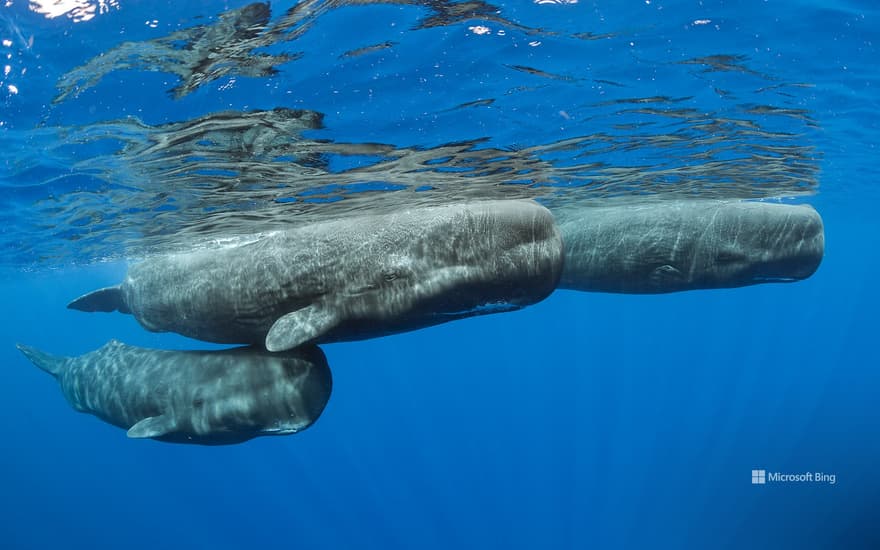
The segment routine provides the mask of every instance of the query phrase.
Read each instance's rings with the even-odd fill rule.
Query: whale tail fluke
[[[131,313],[125,303],[121,288],[118,284],[117,286],[102,288],[79,297],[71,302],[67,305],[68,309],[72,309],[89,312],[109,312],[118,311],[122,313]]]
[[[66,358],[61,356],[57,356],[44,352],[32,347],[19,344],[15,345],[31,362],[42,370],[56,377],[60,372],[65,364]]]

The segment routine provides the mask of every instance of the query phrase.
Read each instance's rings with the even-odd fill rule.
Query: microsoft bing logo
[[[756,485],[763,485],[769,482],[775,484],[779,482],[822,482],[832,485],[836,484],[837,479],[837,475],[832,473],[818,472],[786,473],[775,471],[768,472],[763,469],[753,469],[751,472],[751,484]]]

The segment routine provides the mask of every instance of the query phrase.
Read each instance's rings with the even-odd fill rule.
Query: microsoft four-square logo
[[[766,484],[766,470],[752,470],[752,484]]]

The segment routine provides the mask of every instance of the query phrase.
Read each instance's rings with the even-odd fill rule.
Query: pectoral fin
[[[118,311],[122,313],[131,313],[125,301],[120,285],[118,285],[100,289],[81,296],[69,303],[67,307],[71,309],[89,312],[109,312]]]
[[[314,339],[324,334],[338,325],[340,320],[335,312],[321,304],[313,304],[298,310],[287,314],[277,319],[270,329],[265,340],[266,349],[271,352],[275,352],[289,350]]]
[[[174,432],[176,427],[171,419],[164,415],[160,415],[143,419],[138,422],[128,430],[127,434],[129,438],[156,438]]]
[[[15,345],[32,363],[44,371],[49,373],[57,377],[61,372],[67,361],[67,358],[52,355],[31,347],[20,344]]]

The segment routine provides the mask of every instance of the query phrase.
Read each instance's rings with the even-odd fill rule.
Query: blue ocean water
[[[70,2],[71,10],[49,18],[49,2],[10,1],[0,11],[0,38],[8,67],[0,80],[0,145],[3,149],[3,338],[0,544],[6,548],[298,547],[303,548],[879,548],[880,432],[877,328],[877,144],[880,140],[880,84],[876,65],[880,10],[871,2],[510,2],[483,8],[441,2],[303,3],[315,11],[296,40],[258,45],[264,55],[302,52],[264,76],[246,76],[241,64],[178,97],[170,93],[183,79],[137,58],[146,42],[195,25],[209,25],[244,2]],[[659,295],[623,295],[561,291],[522,311],[479,317],[386,338],[323,346],[334,375],[333,396],[315,426],[300,434],[221,448],[128,440],[122,431],[69,408],[52,379],[29,364],[13,346],[17,341],[68,356],[85,353],[114,338],[145,347],[190,349],[218,347],[143,330],[131,316],[88,314],[64,309],[71,298],[122,279],[125,254],[143,239],[160,248],[214,209],[139,206],[162,191],[183,205],[191,174],[224,177],[231,165],[189,158],[184,165],[141,148],[168,124],[222,111],[251,111],[279,106],[323,113],[323,127],[305,130],[330,176],[308,183],[447,185],[439,192],[515,193],[499,183],[519,178],[552,192],[576,189],[557,201],[594,201],[649,192],[785,198],[814,205],[825,221],[826,256],[815,276],[797,283]],[[99,78],[56,103],[63,75],[127,41],[138,45]],[[836,482],[751,484],[753,471],[833,474]],[[254,195],[197,195],[192,204],[223,210],[228,200],[258,202]],[[490,175],[500,153],[515,157],[514,172]],[[429,158],[417,171],[376,160]],[[466,152],[451,153],[441,146],[484,138]],[[295,3],[272,3],[273,23]],[[258,204],[243,210],[260,223],[267,220]],[[147,127],[113,123],[133,115]],[[527,160],[542,159],[551,167],[538,171]],[[299,188],[287,198],[309,205]],[[762,181],[784,182],[764,194]],[[320,205],[302,216],[334,212]],[[343,194],[340,209],[357,199]]]

